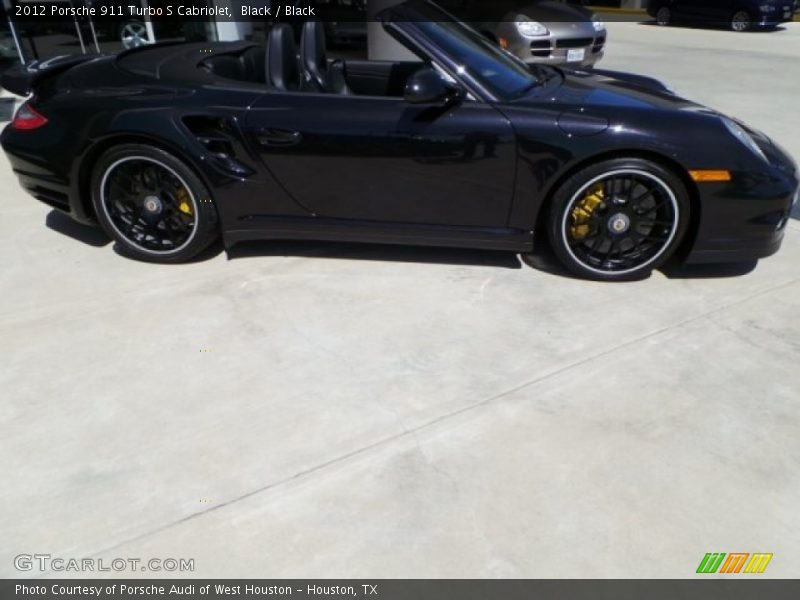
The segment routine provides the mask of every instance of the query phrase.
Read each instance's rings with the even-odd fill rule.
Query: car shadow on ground
[[[547,244],[540,244],[532,253],[521,255],[515,252],[471,249],[341,242],[295,240],[243,241],[226,250],[229,260],[265,257],[285,256],[330,259],[473,266],[514,269],[521,269],[524,264],[538,271],[559,277],[574,279],[580,279],[563,267]],[[759,262],[710,265],[687,265],[674,261],[659,269],[669,279],[712,278],[735,277],[745,275],[753,271]],[[47,216],[45,222],[48,228],[82,243],[95,247],[104,247],[112,241],[100,228],[82,225],[57,210],[52,210]],[[221,242],[216,242],[188,263],[204,262],[217,256],[224,251]],[[114,250],[118,255],[128,256],[115,242]],[[793,213],[793,218],[800,218],[800,204]]]
[[[49,229],[90,246],[99,248],[104,247],[113,242],[105,233],[99,226],[89,226],[80,224],[65,214],[57,210],[51,210],[45,218],[45,224]],[[189,264],[209,260],[220,254],[223,250],[221,242],[216,242],[194,258],[185,262]],[[115,253],[127,259],[132,259],[118,243],[114,242],[113,249]]]
[[[481,266],[520,269],[522,265],[518,255],[512,252],[484,250],[362,243],[277,240],[275,241],[255,241],[241,242],[227,250],[228,258],[233,260],[271,256],[285,256],[372,261]]]
[[[95,247],[102,247],[109,244],[111,240],[99,227],[95,227],[83,225],[75,221],[68,216],[56,210],[52,210],[47,215],[45,219],[45,224],[49,229],[83,243]]]
[[[692,265],[684,264],[677,260],[671,260],[658,269],[664,276],[670,279],[698,279],[729,278],[742,276],[751,272],[756,268],[758,260],[739,263],[711,264],[700,264]],[[532,268],[555,276],[576,279],[579,278],[563,267],[556,256],[548,246],[543,245],[530,254],[522,256],[523,262]],[[646,277],[639,280],[650,278]]]
[[[748,274],[755,270],[758,265],[758,260],[752,260],[743,262],[712,264],[682,264],[677,262],[664,265],[659,269],[668,279],[715,279],[740,277]]]

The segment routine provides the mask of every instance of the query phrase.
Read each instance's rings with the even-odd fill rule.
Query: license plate
[[[578,62],[584,60],[585,54],[585,49],[581,48],[582,49],[569,49],[567,52],[567,62]]]
[[[784,13],[784,17],[785,19],[789,19],[791,16],[791,11],[785,11]]]

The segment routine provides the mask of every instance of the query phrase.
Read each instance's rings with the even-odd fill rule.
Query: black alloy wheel
[[[92,181],[92,193],[95,212],[103,228],[131,257],[154,262],[181,262],[191,259],[208,246],[218,235],[216,211],[206,188],[196,175],[182,162],[166,152],[149,146],[132,144],[113,148],[104,154],[95,166]]]
[[[653,162],[640,159],[616,159],[591,166],[571,176],[556,193],[550,208],[549,237],[555,253],[566,267],[574,273],[583,277],[605,281],[639,279],[645,277],[669,258],[680,243],[687,228],[689,212],[688,194],[681,180],[668,170]]]

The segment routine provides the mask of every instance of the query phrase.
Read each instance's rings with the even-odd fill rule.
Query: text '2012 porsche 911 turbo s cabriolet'
[[[289,25],[274,26],[264,47],[242,42],[145,46],[110,57],[66,57],[33,64],[5,75],[4,86],[20,94],[32,93],[2,134],[2,144],[23,187],[37,198],[85,223],[98,222],[130,256],[160,262],[190,260],[221,234],[227,247],[241,240],[292,238],[471,247],[530,252],[535,238],[545,236],[564,265],[580,276],[608,280],[642,277],[671,257],[690,262],[746,261],[777,252],[798,190],[798,174],[792,161],[773,141],[739,122],[674,95],[662,83],[646,77],[598,70],[586,72],[525,64],[426,0],[411,0],[380,13],[384,29],[420,58],[410,62],[330,61],[326,57],[321,23],[305,23],[298,53]]]

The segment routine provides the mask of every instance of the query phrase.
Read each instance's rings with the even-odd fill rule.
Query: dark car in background
[[[666,26],[675,23],[706,24],[727,27],[734,31],[741,32],[757,29],[772,29],[785,22],[791,21],[797,8],[797,0],[649,0],[647,11],[656,21],[658,25]]]
[[[461,20],[469,24],[525,62],[585,67],[593,65],[602,58],[607,38],[606,25],[579,2],[564,2],[553,0],[438,0],[438,4]]]

